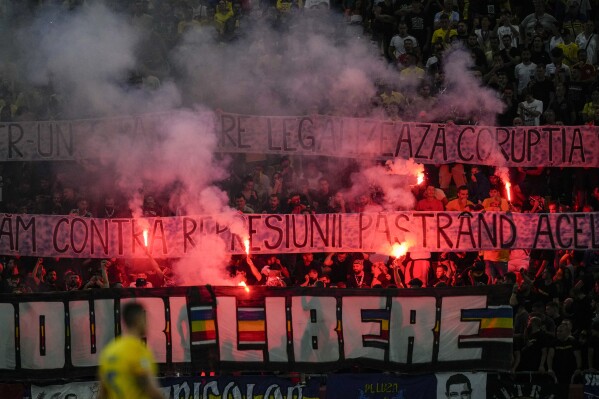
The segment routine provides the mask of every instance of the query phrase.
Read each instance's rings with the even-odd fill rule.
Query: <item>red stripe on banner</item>
[[[191,335],[191,339],[193,342],[198,341],[212,340],[216,339],[216,331],[214,330],[208,330],[210,331],[196,332],[192,332]]]
[[[264,343],[266,339],[266,335],[264,331],[239,331],[239,341],[241,342],[245,342]]]
[[[380,336],[380,338],[388,341],[389,339],[389,331],[387,330],[382,330]]]

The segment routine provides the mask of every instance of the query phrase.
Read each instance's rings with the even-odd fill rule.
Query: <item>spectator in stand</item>
[[[255,213],[253,209],[247,205],[247,203],[244,195],[240,193],[235,196],[235,209],[239,212],[248,214]]]
[[[551,301],[559,303],[559,295],[557,285],[553,282],[554,273],[553,269],[549,268],[545,268],[542,272],[540,278],[535,279],[533,283],[533,294],[537,301],[541,301],[546,304]]]
[[[584,123],[593,120],[596,110],[599,109],[599,90],[593,90],[590,101],[585,103],[584,107],[581,112]]]
[[[574,62],[571,68],[572,72],[572,80],[575,81],[575,72],[579,72],[579,81],[585,83],[592,83],[596,76],[596,67],[592,64],[588,63],[586,51],[583,49],[578,49],[577,53],[577,57]]]
[[[521,95],[522,91],[528,86],[535,73],[536,69],[536,65],[531,60],[531,50],[526,48],[522,50],[521,57],[521,62],[515,66],[514,71],[515,78],[517,82],[518,95]]]
[[[371,288],[374,278],[373,274],[364,270],[364,259],[354,259],[352,265],[352,272],[349,273],[347,277],[346,286],[348,288]]]
[[[485,15],[483,15],[480,20],[481,25],[480,28],[474,30],[474,32],[477,37],[478,44],[485,53],[493,50],[491,43],[491,38],[499,38],[492,29],[491,25],[491,21],[489,17]],[[499,42],[497,42],[497,51],[499,48]]]
[[[269,191],[269,195],[276,195],[280,198],[281,198],[283,194],[283,187],[284,187],[282,174],[278,172],[277,172],[273,174],[273,177]]]
[[[62,197],[61,201],[63,208],[66,212],[70,212],[70,210],[77,208],[77,202],[76,191],[74,187],[69,185],[63,186]]]
[[[349,256],[344,252],[339,252],[337,253],[329,253],[326,257],[323,263],[323,274],[329,275],[331,284],[337,284],[342,282],[345,284],[348,275],[353,263],[353,258]]]
[[[576,111],[573,105],[566,96],[566,85],[562,83],[558,83],[556,86],[555,96],[551,99],[547,107],[547,110],[552,110],[555,114],[556,120],[560,121],[567,125],[573,125],[576,121]]]
[[[142,211],[144,217],[162,217],[164,214],[162,207],[155,199],[155,197],[151,195],[145,195],[144,200]]]
[[[595,30],[594,22],[590,20],[584,24],[584,31],[580,33],[576,36],[575,42],[579,48],[585,50],[587,55],[587,63],[593,65],[597,65],[597,52],[599,48],[599,39]]]
[[[311,198],[313,199],[314,203],[317,213],[329,213],[331,210],[330,206],[332,197],[333,197],[333,192],[330,186],[329,178],[321,177],[318,182],[318,190],[311,193]]]
[[[518,48],[520,35],[518,26],[512,23],[512,15],[510,10],[506,8],[501,13],[500,19],[495,29],[497,37],[502,38],[506,35],[510,35],[512,39],[511,47]],[[500,44],[500,50],[504,50],[505,46],[502,40]]]
[[[396,287],[395,281],[393,277],[389,272],[389,268],[382,262],[376,262],[372,264],[372,271],[373,277],[372,288],[385,288]]]
[[[283,210],[280,201],[279,197],[275,194],[271,194],[268,199],[268,203],[263,207],[263,213],[270,214],[276,214],[283,213]]]
[[[303,287],[312,287],[317,285],[317,282],[321,281],[320,280],[321,276],[317,268],[310,267],[304,277],[304,281],[300,284],[299,285]]]
[[[551,344],[551,338],[542,328],[542,321],[537,317],[530,317],[528,323],[526,330],[522,339],[518,340],[514,343],[515,367],[513,368],[517,371],[539,372],[544,373],[546,370],[546,362],[548,354],[548,349]]]
[[[548,32],[552,32],[556,30],[559,23],[554,16],[551,15],[546,12],[544,1],[535,0],[534,5],[534,13],[527,15],[520,24],[520,32],[522,41],[526,41],[526,36],[534,33],[536,25],[539,24]]]
[[[54,292],[63,291],[63,287],[59,283],[57,271],[53,268],[48,268],[45,277],[44,281],[40,283],[39,290],[41,292]]]
[[[273,254],[269,254],[271,255],[266,255],[266,265],[262,268],[261,273],[267,276],[267,278],[264,285],[271,286],[276,286],[283,287],[289,285],[290,281],[290,274],[286,266],[283,265],[278,257]]]
[[[457,30],[450,28],[450,22],[448,14],[440,14],[439,26],[433,33],[431,40],[431,45],[436,45],[434,44],[441,43],[446,48],[448,47],[451,34],[457,35]]]
[[[70,270],[65,273],[64,279],[65,281],[65,291],[76,291],[81,289],[82,284],[82,280],[80,275],[72,270]]]
[[[232,3],[224,0],[220,0],[216,7],[216,11],[214,17],[215,25],[218,36],[220,40],[226,39],[230,39],[234,33],[236,20],[235,20]]]
[[[416,205],[415,210],[420,211],[443,211],[444,207],[443,202],[439,200],[435,197],[435,186],[429,186],[425,189],[424,198],[419,201]]]
[[[254,181],[252,177],[248,175],[242,182],[242,188],[240,192],[246,200],[247,206],[255,211],[259,210],[259,207],[261,203],[261,198],[258,197],[258,193],[254,188]]]
[[[52,201],[50,207],[49,213],[53,215],[63,215],[68,213],[65,209],[62,203],[62,193],[59,191],[55,191],[52,195]]]
[[[278,173],[279,172],[281,176],[283,187],[282,185],[283,194],[286,195],[292,190],[293,190],[295,185],[296,175],[295,171],[288,156],[283,156],[280,161]]]
[[[468,36],[466,44],[466,48],[473,54],[476,67],[486,70],[487,68],[487,60],[485,52],[478,43],[477,35],[472,31]],[[440,51],[442,54],[443,49],[441,46]],[[441,60],[441,56],[439,56],[439,61]]]
[[[557,47],[551,50],[551,55],[552,63],[546,65],[546,76],[550,78],[553,81],[555,85],[562,84],[568,84],[571,78],[571,72],[569,67],[563,63],[564,56],[562,48]]]
[[[316,271],[318,276],[322,276],[323,272],[323,267],[322,263],[314,259],[314,254],[310,252],[301,255],[301,261],[295,264],[295,268],[292,275],[292,281],[294,284],[298,284],[303,281],[308,272],[313,269]],[[330,273],[330,270],[327,271]]]
[[[270,178],[264,172],[264,167],[262,163],[255,163],[253,170],[252,177],[254,184],[254,189],[260,201],[265,201],[269,195],[269,191],[271,184]]]
[[[451,211],[456,211],[461,212],[470,210],[474,205],[471,201],[468,200],[469,194],[468,187],[464,185],[460,185],[457,190],[458,197],[451,201],[449,201],[444,210]]]
[[[573,40],[573,36],[570,30],[566,28],[563,28],[562,33],[563,39],[563,43],[556,44],[556,47],[562,49],[564,57],[563,61],[565,65],[571,67],[578,62],[578,54],[579,48],[577,44]]]
[[[537,65],[543,64],[543,67],[551,62],[550,56],[546,50],[543,40],[542,36],[534,36],[531,43],[533,43],[529,46],[531,53],[531,61]]]
[[[70,214],[71,216],[84,217],[89,218],[93,217],[91,212],[89,210],[89,203],[87,199],[82,197],[77,200],[77,208],[71,209]]]
[[[378,44],[381,53],[388,61],[392,60],[389,50],[390,41],[395,33],[397,20],[396,17],[396,12],[399,8],[392,0],[384,0],[374,4],[372,25],[373,38]]]
[[[27,293],[27,290],[23,282],[22,276],[19,272],[19,268],[16,266],[8,269],[7,273],[5,273],[6,277],[3,282],[3,286],[0,292],[11,294]]]
[[[569,393],[569,387],[573,376],[581,374],[582,370],[582,362],[580,346],[578,341],[573,337],[568,334],[568,330],[566,326],[562,324],[557,327],[556,338],[549,347],[547,359],[547,371],[549,375],[555,378],[558,386],[558,393],[559,397],[567,397]]]
[[[123,211],[116,206],[116,199],[112,196],[106,196],[103,202],[103,206],[97,210],[97,217],[102,218],[116,218],[131,217],[128,215]]]
[[[407,39],[411,40],[413,45],[417,47],[418,43],[416,38],[408,34],[408,25],[404,22],[399,22],[397,30],[397,35],[393,36],[390,42],[389,54],[390,54],[395,62],[399,61],[400,57],[406,53],[406,49],[404,43]]]
[[[110,284],[107,273],[107,269],[110,265],[110,261],[105,259],[99,261],[99,267],[93,266],[90,269],[90,277],[88,281],[84,284],[82,289],[110,288]]]
[[[480,167],[473,165],[470,171],[470,179],[468,185],[469,198],[474,204],[478,204],[483,202],[489,195],[490,183],[488,177],[484,173]]]
[[[518,113],[523,120],[525,125],[530,126],[540,126],[540,117],[543,112],[543,101],[537,99],[533,97],[532,90],[524,89],[522,94],[524,101],[520,102],[518,106]]]
[[[441,11],[435,13],[433,21],[434,21],[434,26],[436,30],[441,27],[443,16],[447,16],[448,21],[452,27],[457,25],[460,20],[460,14],[453,9],[454,4],[453,0],[443,0],[443,7]]]
[[[447,277],[448,270],[447,266],[443,264],[437,264],[435,268],[435,276],[433,280],[431,282],[431,286],[436,287],[444,286],[448,286],[452,285],[450,280],[448,276]]]

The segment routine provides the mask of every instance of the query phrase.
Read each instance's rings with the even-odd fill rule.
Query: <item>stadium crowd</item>
[[[175,73],[163,56],[190,29],[211,29],[217,42],[228,43],[240,36],[251,13],[258,12],[279,31],[306,8],[326,8],[343,15],[343,23],[368,36],[384,61],[397,70],[398,82],[378,82],[378,91],[370,105],[392,119],[418,120],[422,107],[434,107],[436,96],[444,90],[443,52],[460,43],[474,58],[473,73],[505,103],[505,110],[497,116],[497,125],[594,125],[599,118],[598,32],[599,3],[589,0],[444,0],[337,0],[331,3],[294,0],[236,1],[218,0],[107,1],[114,10],[126,14],[134,26],[151,31],[155,46],[140,70],[132,71],[125,84],[133,86],[155,85]],[[404,257],[383,259],[368,253],[306,253],[299,255],[233,256],[228,267],[232,279],[244,279],[250,285],[347,287],[352,288],[389,287],[411,288],[496,284],[513,285],[515,349],[513,371],[549,372],[564,386],[583,371],[599,369],[599,251],[516,250],[434,253],[413,250]],[[426,183],[412,189],[417,200],[414,211],[432,211],[593,212],[599,210],[599,172],[592,168],[510,168],[508,177],[512,185],[512,200],[508,203],[503,181],[490,166],[454,164],[426,167]],[[349,213],[379,210],[385,200],[373,186],[358,195],[348,196],[351,174],[359,169],[358,160],[341,161],[342,167],[323,157],[234,156],[231,165],[231,177],[220,185],[230,196],[230,206],[243,213]],[[93,187],[102,172],[91,166],[70,162],[1,162],[1,211],[11,213],[45,214],[103,218],[131,217],[125,197],[116,189],[107,194]],[[134,259],[42,259],[6,256],[0,266],[0,292],[9,294],[103,288],[172,286],[178,284],[170,265],[177,260],[156,261],[148,254],[144,273],[132,272]],[[61,96],[50,86],[38,87],[19,81],[9,62],[3,61],[0,88],[0,122],[62,119]],[[43,2],[4,1],[0,2],[4,20],[17,29]],[[168,192],[145,193],[143,216],[170,216],[178,213],[169,207]],[[476,124],[475,116],[447,115],[458,124]],[[83,0],[66,0],[61,5],[67,9],[85,6]],[[400,82],[413,81],[416,92],[402,92]],[[65,178],[73,168],[79,170],[77,180]]]

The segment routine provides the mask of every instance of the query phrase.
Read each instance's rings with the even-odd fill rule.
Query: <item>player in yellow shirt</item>
[[[100,399],[164,399],[160,390],[156,379],[157,367],[153,355],[141,339],[146,335],[146,316],[144,307],[138,303],[128,303],[121,309],[127,331],[121,336],[112,341],[103,351],[100,357],[99,376],[101,383]]]

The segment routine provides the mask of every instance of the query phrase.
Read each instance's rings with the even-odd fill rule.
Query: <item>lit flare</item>
[[[423,183],[424,182],[424,178],[425,176],[423,172],[420,172],[417,177],[417,185],[419,185]]]
[[[250,243],[249,239],[245,239],[244,242],[245,251],[246,255],[248,255],[249,257],[250,249]]]
[[[146,247],[148,247],[148,230],[146,229],[144,229],[142,235],[143,233],[143,239],[145,248]]]
[[[244,287],[245,291],[248,293],[250,292],[250,290],[246,283],[244,281],[240,281],[242,282],[239,282],[238,286]]]
[[[511,184],[508,180],[506,183],[505,181],[505,187],[507,195],[508,202],[511,202]]]
[[[408,245],[405,242],[400,244],[399,243],[395,243],[391,249],[391,255],[395,258],[399,258],[403,256],[407,253],[408,249]]]

